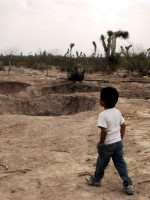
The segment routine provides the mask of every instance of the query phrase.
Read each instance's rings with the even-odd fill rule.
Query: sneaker
[[[127,186],[123,186],[122,192],[124,192],[129,195],[135,194],[134,193],[133,185],[129,185]]]
[[[100,187],[101,185],[101,180],[96,180],[94,176],[92,176],[90,177],[85,179],[88,184],[93,186]]]

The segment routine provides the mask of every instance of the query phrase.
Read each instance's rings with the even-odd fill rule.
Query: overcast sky
[[[130,32],[130,38],[125,42],[122,38],[117,40],[117,46],[123,45],[124,46],[131,43],[137,48],[141,48],[145,49],[150,48],[150,0],[0,0],[0,52],[1,52],[7,49],[17,49],[25,54],[46,50],[50,52],[62,54],[68,50],[70,43],[74,43],[73,53],[78,50],[90,55],[93,50],[93,46],[92,42],[95,41],[99,52],[103,53],[102,45],[99,39],[101,34],[107,35],[106,34],[109,29],[113,31],[122,30]]]

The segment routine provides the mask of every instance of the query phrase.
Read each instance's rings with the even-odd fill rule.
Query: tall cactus
[[[150,58],[150,48],[147,49],[148,53],[148,58]]]
[[[103,47],[105,52],[105,57],[109,56],[108,55],[107,50],[107,48],[104,35],[101,35],[100,38],[102,42]]]
[[[72,48],[73,48],[75,44],[73,43],[71,43],[70,46],[70,57],[72,57]]]
[[[108,34],[107,45],[107,55],[110,56],[111,48],[111,42],[113,33],[110,29],[107,33]]]
[[[112,37],[113,33],[110,29],[107,33],[108,35],[107,42],[107,46],[105,41],[106,37],[105,39],[104,35],[101,35],[100,39],[101,39],[103,47],[105,52],[105,56],[108,57],[110,56],[111,46]]]
[[[93,43],[94,49],[94,57],[95,57],[97,49],[97,45],[96,45],[95,41],[91,42]]]
[[[130,54],[129,53],[129,49],[133,46],[131,45],[127,46],[126,45],[125,49],[121,46],[120,49],[121,47],[121,53],[125,56],[129,56]],[[126,49],[126,52],[125,50]]]
[[[105,56],[108,57],[111,55],[114,55],[116,50],[116,39],[119,37],[123,37],[121,38],[127,39],[129,37],[129,33],[126,31],[120,31],[114,32],[110,30],[106,33],[108,34],[107,42],[107,46],[106,44],[104,35],[101,35],[100,39],[101,39],[103,47],[105,52]]]
[[[116,50],[116,41],[118,37],[122,37],[123,39],[127,39],[129,37],[129,33],[126,31],[116,31],[118,32],[114,32],[112,35],[112,39],[111,50],[111,55],[114,55]]]

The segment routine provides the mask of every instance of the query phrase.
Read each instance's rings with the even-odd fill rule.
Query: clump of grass
[[[70,67],[68,67],[68,79],[69,81],[73,81],[75,84],[78,80],[78,82],[82,82],[84,79],[85,69],[81,67],[78,66],[78,65],[74,65]]]
[[[59,86],[54,85],[50,87],[52,88],[51,89],[54,91],[56,91],[58,87]]]

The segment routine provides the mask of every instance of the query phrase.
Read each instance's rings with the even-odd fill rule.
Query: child
[[[99,114],[98,122],[97,126],[101,129],[100,140],[97,145],[98,150],[98,154],[99,154],[97,159],[96,168],[94,175],[86,179],[87,183],[94,186],[101,186],[101,179],[102,179],[104,175],[104,171],[110,160],[111,157],[112,159],[114,164],[120,176],[123,181],[123,191],[128,194],[130,195],[134,193],[134,190],[132,184],[132,180],[129,178],[128,173],[126,162],[124,161],[123,154],[123,145],[122,141],[124,137],[125,131],[125,121],[121,114],[119,110],[115,108],[115,106],[118,100],[119,95],[117,90],[115,88],[111,87],[106,87],[101,90],[100,98],[99,102],[102,107],[104,107],[104,111]]]

